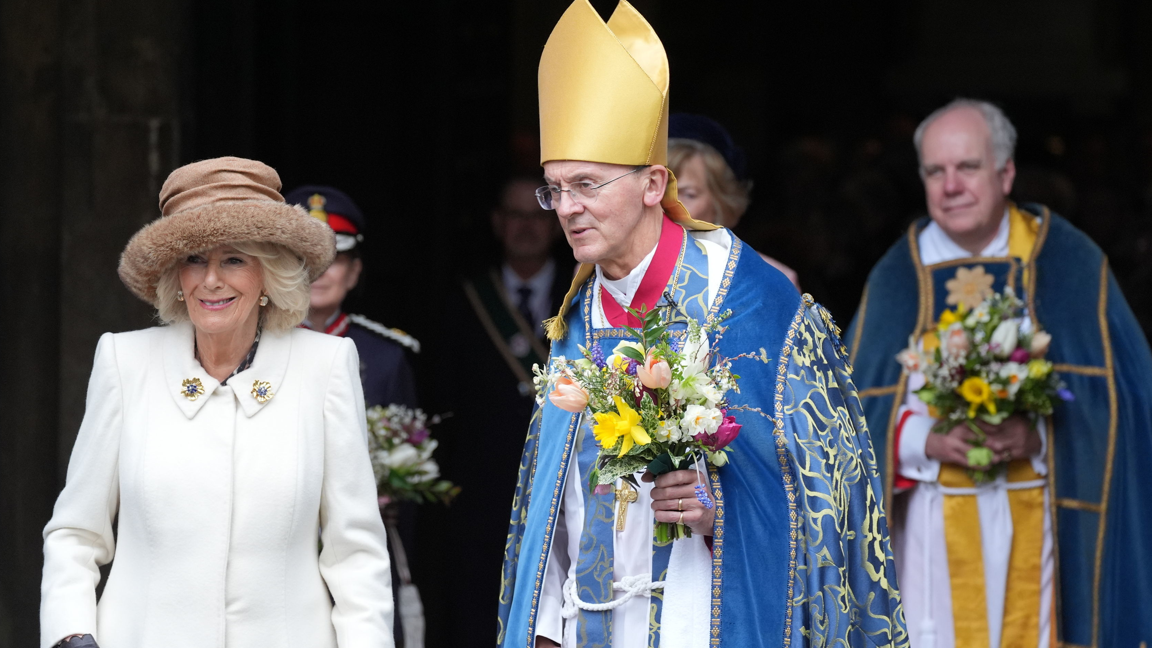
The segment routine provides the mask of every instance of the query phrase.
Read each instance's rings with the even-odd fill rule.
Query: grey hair
[[[308,271],[303,261],[285,247],[276,243],[248,241],[231,243],[233,248],[258,260],[262,268],[264,291],[269,297],[269,304],[261,309],[261,323],[265,330],[276,332],[288,331],[300,324],[308,314],[310,303],[310,286]],[[156,287],[157,299],[155,304],[159,319],[166,324],[189,320],[187,305],[176,298],[180,287],[179,271],[181,262],[177,261],[161,274]]]
[[[989,102],[967,98],[958,98],[933,112],[921,122],[915,131],[913,138],[919,160],[922,164],[922,143],[924,134],[928,127],[945,114],[961,108],[969,108],[979,111],[989,129],[996,169],[1003,170],[1009,160],[1013,159],[1017,138],[1017,133],[1015,127],[1000,108]]]

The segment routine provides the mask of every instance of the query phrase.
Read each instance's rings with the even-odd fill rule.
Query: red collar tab
[[[638,311],[653,309],[659,301],[677,264],[686,231],[664,214],[660,237],[654,256],[629,306]],[[640,319],[629,313],[601,285],[601,302],[604,314],[612,327],[619,328],[626,326],[639,327],[642,323]]]

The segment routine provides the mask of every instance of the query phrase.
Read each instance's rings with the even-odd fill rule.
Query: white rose
[[[440,474],[437,462],[433,460],[428,460],[421,463],[418,468],[419,471],[422,475],[422,481],[429,481],[438,478]]]
[[[1005,358],[1011,355],[1016,348],[1017,344],[1019,327],[1018,323],[1012,320],[1007,320],[1000,323],[994,331],[991,337],[990,344],[996,356],[1001,358]]]
[[[414,465],[423,460],[416,448],[409,444],[402,444],[381,458],[381,463],[390,468],[400,468]]]

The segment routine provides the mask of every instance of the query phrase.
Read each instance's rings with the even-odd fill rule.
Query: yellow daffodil
[[[960,322],[964,319],[965,311],[964,305],[960,304],[956,309],[945,309],[941,314],[939,319],[938,328],[942,330],[947,328],[953,324]]]
[[[1028,361],[1027,366],[1029,377],[1036,379],[1042,379],[1048,376],[1051,372],[1053,367],[1052,363],[1045,360],[1037,359]]]
[[[645,445],[651,442],[651,438],[640,424],[641,417],[638,412],[627,405],[618,395],[614,400],[618,413],[611,412],[594,414],[596,424],[593,429],[596,440],[600,443],[602,448],[609,448],[615,445],[617,441],[621,440],[621,447],[618,457],[622,457],[635,445]]]
[[[992,388],[985,380],[979,377],[973,376],[964,380],[957,391],[969,404],[968,417],[973,419],[980,405],[984,405],[990,414],[996,414],[997,412]]]

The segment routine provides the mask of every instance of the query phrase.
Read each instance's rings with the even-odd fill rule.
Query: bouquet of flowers
[[[745,357],[768,361],[763,349],[757,354],[744,354],[730,358],[716,357],[708,336],[713,332],[717,342],[724,331],[721,323],[730,312],[703,326],[689,317],[685,334],[678,336],[668,331],[668,326],[677,309],[674,304],[645,312],[628,311],[642,321],[641,329],[627,328],[634,340],[620,342],[607,359],[599,347],[588,349],[581,347],[582,359],[553,358],[547,371],[535,366],[538,404],[546,397],[557,407],[578,414],[589,410],[596,421],[592,432],[601,450],[589,483],[602,493],[611,488],[618,477],[637,487],[635,473],[644,469],[656,476],[677,469],[697,467],[698,459],[720,467],[728,463],[729,444],[738,436],[741,426],[730,412],[747,408],[731,406],[725,395],[730,391],[740,392],[731,365],[734,360]],[[662,542],[691,536],[687,525],[658,522],[655,533]],[[712,507],[703,478],[696,485],[696,497],[707,509]],[[669,310],[669,320],[661,319],[662,310]]]
[[[942,313],[934,336],[926,335],[921,349],[911,337],[908,347],[896,356],[908,372],[923,372],[926,383],[916,393],[938,420],[932,431],[945,434],[959,424],[967,425],[976,436],[967,455],[970,466],[990,467],[994,453],[984,445],[987,436],[976,421],[997,425],[1013,414],[1025,414],[1034,424],[1039,417],[1050,415],[1057,400],[1069,401],[1074,398],[1053,370],[1053,364],[1045,359],[1051,340],[1049,333],[1033,328],[1023,315],[1024,304],[1008,286],[1003,293],[993,293],[969,311],[963,303]],[[994,480],[997,470],[968,470],[975,483]]]
[[[439,423],[441,417],[435,416],[429,421],[424,411],[397,405],[375,406],[367,410],[370,455],[382,506],[400,500],[439,502],[448,504],[461,490],[449,481],[439,479],[439,466],[431,456],[439,443],[430,437],[429,426]]]

